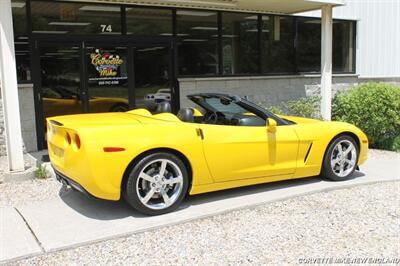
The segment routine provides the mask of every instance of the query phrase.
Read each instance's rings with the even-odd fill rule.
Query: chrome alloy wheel
[[[145,165],[138,176],[136,184],[136,192],[142,204],[151,209],[158,210],[167,208],[175,203],[175,202],[179,197],[182,192],[183,186],[183,176],[180,168],[173,162],[167,159],[157,159]]]
[[[350,174],[353,170],[356,164],[357,156],[357,151],[355,146],[348,140],[343,140],[338,142],[332,151],[331,158],[331,166],[332,170],[336,175],[340,177],[344,177]]]

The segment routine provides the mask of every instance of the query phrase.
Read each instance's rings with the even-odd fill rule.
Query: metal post
[[[18,92],[14,44],[12,13],[11,0],[0,0],[0,52],[1,92],[3,104],[5,130],[6,136],[6,146],[10,172],[24,171],[23,144],[22,140]]]
[[[331,109],[332,87],[332,36],[333,30],[332,9],[332,5],[326,5],[321,8],[322,13],[321,20],[321,34],[322,32],[321,39],[321,98],[322,96],[321,105],[321,110],[322,118],[327,121],[331,120]]]

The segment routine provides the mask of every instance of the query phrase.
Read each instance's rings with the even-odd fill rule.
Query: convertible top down
[[[47,139],[50,158],[58,179],[78,190],[94,197],[109,200],[118,200],[122,197],[134,208],[143,213],[150,215],[162,214],[176,209],[187,194],[194,194],[256,184],[319,175],[335,181],[346,180],[367,157],[368,143],[367,136],[359,129],[351,124],[340,122],[329,122],[297,117],[282,116],[274,114],[241,97],[223,94],[205,93],[187,96],[198,107],[194,108],[183,108],[174,116],[168,102],[160,102],[154,114],[142,108],[122,113],[85,114],[53,117],[47,119]]]

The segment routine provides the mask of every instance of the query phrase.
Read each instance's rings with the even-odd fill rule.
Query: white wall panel
[[[350,19],[358,21],[357,32],[357,63],[356,72],[362,77],[400,77],[400,0],[346,0],[346,5],[341,7],[334,8],[333,17],[339,19]],[[298,14],[307,16],[320,17],[320,10]]]

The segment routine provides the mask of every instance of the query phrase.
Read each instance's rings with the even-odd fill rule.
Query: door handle
[[[204,139],[204,135],[202,129],[198,128],[196,128],[196,130],[197,136],[198,136],[203,140]]]

